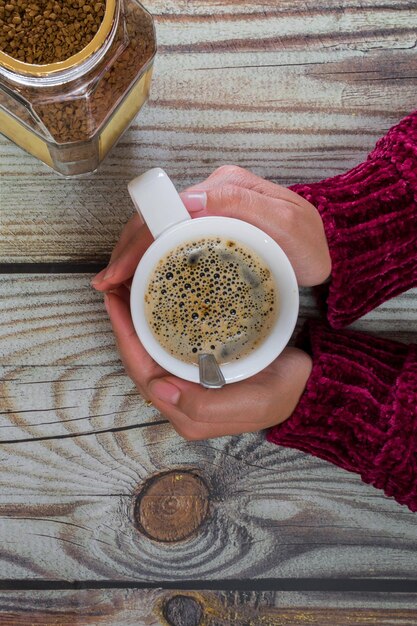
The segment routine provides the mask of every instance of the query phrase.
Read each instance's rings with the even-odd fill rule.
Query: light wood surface
[[[64,439],[48,439],[38,442],[3,445],[1,452],[2,473],[0,506],[2,545],[1,573],[4,579],[52,581],[56,580],[145,581],[149,582],[232,579],[239,580],[266,578],[414,578],[417,565],[415,515],[361,482],[357,476],[333,468],[310,457],[268,445],[261,434],[202,443],[185,444],[167,425]],[[156,511],[165,510],[172,529],[170,542],[162,541],[155,531],[159,517],[149,520],[145,532],[138,526],[134,512],[137,500],[149,480],[156,480],[171,470],[181,482],[186,473],[198,476],[208,489],[208,509],[202,516],[200,503],[192,494],[180,490],[158,496]],[[196,510],[197,522],[183,540],[184,509]]]
[[[150,101],[93,177],[74,180],[62,179],[2,137],[0,143],[0,589],[0,624],[69,625],[236,625],[407,626],[417,623],[416,594],[371,592],[367,582],[402,579],[412,583],[417,573],[417,516],[350,474],[305,454],[267,444],[262,433],[192,443],[183,441],[153,407],[146,406],[123,371],[100,295],[90,289],[91,271],[106,262],[120,232],[133,210],[125,185],[133,176],[153,166],[164,166],[180,189],[205,178],[219,164],[235,163],[282,184],[316,180],[341,173],[363,160],[381,134],[416,106],[417,79],[416,58],[417,4],[412,0],[323,0],[255,2],[244,0],[150,0],[145,4],[155,16],[159,46]],[[417,292],[416,288],[384,304],[353,327],[406,342],[417,341]],[[211,581],[236,580],[236,591],[190,590],[185,581]],[[311,292],[302,290],[300,320],[319,316]],[[344,580],[364,578],[362,593],[343,591]],[[320,580],[324,591],[303,593],[303,580]],[[277,591],[282,581],[299,581],[299,592]],[[256,591],[255,579],[268,580],[273,591]],[[330,591],[329,580],[340,580],[341,592]],[[165,582],[165,589],[137,589],[133,585],[153,586]],[[104,587],[88,588],[88,581]]]
[[[145,4],[155,16],[159,49],[156,61],[151,100],[92,179],[63,180],[6,140],[1,138],[2,207],[0,237],[0,262],[101,261],[107,259],[120,231],[133,209],[125,187],[131,178],[150,167],[164,166],[180,188],[205,178],[216,166],[233,162],[283,184],[314,180],[344,172],[364,159],[378,138],[392,125],[415,107],[417,82],[416,53],[417,6],[413,0],[350,1],[323,0],[260,2],[209,0],[201,2],[151,0]]]
[[[120,364],[102,296],[90,287],[92,275],[80,274],[58,274],[50,275],[6,274],[0,276],[0,286],[2,297],[2,317],[0,321],[0,352],[3,365],[22,366],[116,365],[120,368]],[[416,336],[417,312],[417,289],[412,289],[396,298],[390,300],[356,322],[350,327],[410,343]],[[311,291],[303,288],[300,292],[300,313],[298,323],[298,329],[304,320],[319,316]]]
[[[263,577],[388,576],[413,578],[417,567],[417,517],[353,475],[295,451],[278,448],[265,442],[263,433],[196,443],[184,442],[152,407],[146,407],[122,369],[100,295],[89,288],[89,275],[18,275],[2,277],[3,317],[0,332],[0,349],[5,355],[1,378],[2,413],[0,417],[0,509],[4,559],[1,570],[5,578],[147,580],[172,580]],[[138,529],[134,512],[138,497],[146,490],[149,479],[155,480],[171,471],[199,475],[208,489],[209,512],[201,517],[201,502],[192,491],[174,493],[172,501],[160,492],[155,495],[157,506],[145,528]],[[415,289],[373,311],[356,325],[408,341],[417,322]],[[153,541],[148,532],[161,539],[156,520],[172,505],[172,516],[165,521],[178,530],[176,539],[184,537],[184,508],[200,520],[190,538],[175,544],[175,532],[170,530],[174,543]],[[303,289],[300,321],[317,314],[310,291]]]

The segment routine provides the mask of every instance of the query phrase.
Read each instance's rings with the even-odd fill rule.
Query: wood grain
[[[84,434],[134,427],[144,427],[159,420],[159,413],[151,406],[147,406],[131,381],[126,376],[121,366],[58,366],[52,367],[27,365],[8,367],[0,366],[0,444],[8,441],[30,439],[41,439],[45,437],[68,437]]]
[[[414,515],[346,472],[297,452],[267,445],[261,434],[190,444],[181,440],[153,409],[146,407],[122,372],[100,296],[90,288],[88,275],[19,275],[2,277],[3,316],[1,323],[0,347],[4,368],[1,398],[5,410],[0,423],[1,441],[20,440],[0,448],[2,562],[0,569],[3,577],[26,578],[177,580],[222,577],[309,576],[415,576],[417,523]],[[209,487],[210,514],[194,536],[169,547],[137,531],[134,516],[135,502],[149,480],[170,471],[195,471]],[[412,340],[417,315],[414,290],[382,306],[361,321],[361,325],[383,334]],[[302,290],[302,317],[316,315],[315,305],[308,290]]]
[[[120,362],[114,348],[114,338],[102,300],[102,296],[90,287],[91,275],[6,275],[0,276],[0,292],[2,296],[2,316],[0,320],[0,352],[3,366],[61,366],[90,365],[119,366]],[[372,332],[376,334],[410,342],[416,339],[417,325],[416,288],[385,303],[356,323],[352,327]],[[301,294],[299,326],[305,318],[318,317],[316,305],[310,290],[302,289]]]
[[[342,172],[361,161],[380,135],[414,107],[417,82],[415,59],[417,12],[415,2],[370,2],[321,0],[250,3],[242,1],[170,2],[151,0],[146,5],[156,17],[159,47],[151,100],[93,179],[63,180],[7,140],[0,140],[2,182],[0,248],[0,262],[50,261],[95,262],[106,261],[122,227],[133,211],[126,187],[128,180],[149,167],[164,166],[181,189],[204,178],[216,167],[229,161],[247,167],[264,177],[285,184],[322,178]]]
[[[24,277],[5,279],[9,316],[5,320],[3,349],[9,348],[9,366],[5,371],[1,397],[7,407],[1,423],[2,437],[25,440],[37,437],[43,441],[3,446],[1,462],[3,564],[1,570],[4,576],[66,578],[137,576],[145,578],[211,576],[219,572],[237,576],[279,574],[306,575],[330,572],[369,572],[369,563],[375,563],[371,573],[387,574],[387,528],[391,528],[397,575],[414,572],[415,517],[351,475],[295,452],[269,448],[261,436],[185,445],[166,424],[138,428],[159,417],[143,404],[128,380],[123,377],[119,365],[76,365],[77,359],[88,363],[91,354],[100,354],[100,333],[91,332],[100,317],[99,298],[88,287],[87,276]],[[184,568],[178,568],[177,553],[170,553],[173,560],[170,567],[166,552],[143,537],[139,540],[130,512],[141,488],[150,478],[174,468],[200,471],[212,489],[210,498],[220,505],[202,533],[189,548],[197,555],[190,561],[188,548],[179,547]],[[79,329],[88,329],[94,338],[89,351],[80,351]],[[109,347],[103,362],[118,363],[113,347]],[[214,564],[201,555],[216,549],[219,556]],[[356,501],[368,497],[366,511],[357,510]],[[351,540],[362,552],[352,559]],[[54,345],[62,346],[69,337],[64,351],[55,356]],[[356,530],[345,528],[347,520],[355,519]],[[47,439],[71,435],[71,440]],[[126,425],[138,427],[128,431],[121,430]],[[335,518],[329,532],[329,514]],[[71,364],[51,367],[65,360]],[[24,541],[15,542],[16,531]],[[73,310],[79,315],[74,326]],[[112,427],[116,432],[98,432]],[[398,532],[406,543],[398,543]],[[407,299],[401,307],[408,311]],[[109,331],[107,319],[101,321]],[[76,436],[90,432],[88,438]]]
[[[2,626],[111,626],[232,626],[305,626],[372,626],[414,626],[417,615],[415,607],[416,596],[411,594],[395,594],[383,600],[379,594],[325,594],[321,593],[303,594],[284,592],[191,591],[135,590],[130,589],[112,590],[101,590],[57,591],[16,591],[0,592],[0,618]]]
[[[143,487],[136,500],[133,514],[138,530],[153,540],[173,543],[187,539],[197,532],[208,516],[210,495],[208,487],[198,474],[189,472],[169,471],[150,479]]]
[[[362,483],[359,478],[322,461],[295,451],[274,446],[265,441],[263,433],[192,443],[183,441],[166,423],[151,427],[93,434],[86,436],[2,445],[0,449],[0,527],[1,531],[0,570],[2,579],[73,580],[168,581],[264,578],[336,577],[414,578],[417,565],[417,521],[415,515],[371,487]],[[155,480],[170,471],[195,473],[208,486],[209,513],[196,532],[187,539],[173,543],[155,541],[138,529],[134,515],[137,499],[151,479]],[[161,493],[161,509],[166,496]]]
[[[52,587],[55,581],[96,581],[110,584],[104,589],[0,591],[0,624],[71,625],[75,624],[192,626],[266,625],[360,626],[366,624],[411,626],[417,622],[415,594],[181,591],[183,581],[231,579],[398,578],[414,580],[417,567],[417,517],[353,475],[300,452],[269,445],[261,433],[194,443],[184,442],[152,407],[146,407],[121,367],[100,295],[89,288],[90,274],[37,275],[7,274],[1,277],[0,359],[0,580],[42,581]],[[125,187],[129,179],[151,166],[164,166],[180,189],[205,177],[217,166],[232,161],[283,184],[318,179],[343,172],[363,159],[378,137],[414,107],[417,82],[415,63],[417,8],[414,1],[372,0],[316,0],[249,3],[245,0],[205,0],[201,2],[149,0],[146,4],[156,17],[159,47],[151,100],[96,174],[89,179],[63,180],[5,139],[0,139],[0,263],[104,263],[133,209]],[[408,342],[417,340],[417,290],[412,290],[365,316],[355,327]],[[164,488],[166,476],[195,476],[183,493]],[[300,320],[318,315],[311,292],[302,290]],[[179,589],[131,589],[134,582],[155,586],[155,581],[169,581]],[[173,522],[168,543],[156,521],[160,512]],[[181,517],[180,498],[188,503],[189,517]]]

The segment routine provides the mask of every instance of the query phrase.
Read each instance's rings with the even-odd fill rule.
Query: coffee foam
[[[213,353],[220,364],[243,357],[260,345],[271,329],[276,319],[278,307],[278,294],[269,268],[254,252],[241,243],[220,237],[214,238],[206,237],[177,246],[158,262],[148,283],[145,298],[145,310],[148,323],[158,341],[170,354],[186,362],[198,362],[198,353]]]

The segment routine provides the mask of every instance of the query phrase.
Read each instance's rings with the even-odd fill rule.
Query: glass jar
[[[65,60],[45,65],[33,65],[15,59],[0,51],[0,132],[61,174],[69,176],[93,172],[133,119],[148,98],[156,46],[155,33],[152,17],[137,0],[106,0],[105,12],[98,31],[89,43],[79,52]]]

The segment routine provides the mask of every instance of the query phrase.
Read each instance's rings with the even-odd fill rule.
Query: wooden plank
[[[307,455],[267,444],[262,433],[187,444],[140,400],[129,381],[124,379],[100,296],[89,288],[89,275],[16,275],[2,277],[3,312],[0,343],[4,372],[1,397],[5,412],[1,419],[1,440],[25,440],[0,447],[1,572],[3,577],[76,580],[170,580],[260,577],[362,576],[414,578],[417,565],[417,517],[354,476]],[[379,332],[411,340],[416,311],[414,290],[384,305],[361,322]],[[166,480],[167,472],[173,472],[173,485],[191,485],[191,492],[153,495],[147,491],[150,481]],[[308,291],[302,291],[302,317],[317,314]],[[173,529],[168,543],[160,538],[155,520],[165,519]],[[175,529],[183,530],[187,523],[191,529],[188,537],[176,541]],[[202,480],[208,494],[193,488]]]
[[[1,576],[14,579],[147,581],[227,578],[351,576],[415,578],[416,564],[416,516],[351,475],[316,459],[266,444],[262,433],[207,442],[185,443],[145,405],[123,374],[100,297],[89,289],[87,276],[4,276],[2,294],[5,311],[0,328],[0,352],[4,365],[1,401],[8,402],[0,424],[0,438],[26,440],[0,447],[0,486]],[[151,1],[147,4],[156,14],[160,45],[152,101],[93,180],[61,180],[9,143],[3,140],[0,252],[0,262],[97,262],[106,259],[132,209],[126,191],[126,181],[147,167],[163,164],[181,187],[197,181],[221,163],[234,161],[285,184],[339,173],[359,161],[381,133],[415,105],[415,4],[350,0],[341,7],[329,1],[298,3],[288,0],[279,3]],[[223,624],[366,624],[415,624],[415,597],[336,599],[329,610],[329,595],[310,601],[262,593],[95,590],[82,591],[8,592],[0,596],[0,622],[46,624],[177,624],[190,623]],[[416,289],[387,304],[360,321],[359,327],[408,341],[415,339]],[[303,293],[302,316],[317,315],[310,296]],[[161,526],[170,531],[162,538]]]
[[[118,360],[114,348],[114,341],[102,300],[102,296],[90,288],[91,276],[79,275],[58,275],[49,277],[40,275],[12,275],[1,277],[2,309],[2,318],[1,323],[2,339],[0,350],[3,364],[38,365],[105,364],[117,364]]]
[[[0,292],[2,296],[2,318],[0,322],[0,353],[3,365],[34,366],[44,365],[48,366],[55,365],[69,366],[78,365],[111,365],[119,368],[119,360],[114,348],[114,339],[109,321],[102,300],[102,296],[90,287],[91,275],[80,274],[34,275],[4,275],[0,277]],[[303,290],[300,323],[303,318],[315,316],[315,304],[308,290]]]
[[[230,488],[211,489],[210,512],[203,525],[184,541],[159,542],[139,532],[131,518],[132,496],[115,495],[79,496],[47,496],[27,493],[23,496],[2,496],[0,505],[2,533],[1,574],[5,580],[132,581],[147,583],[171,581],[180,586],[182,581],[227,579],[290,578],[387,578],[416,579],[416,523],[414,514],[377,494],[373,495],[355,479],[346,478],[340,470],[338,476],[314,463],[308,468],[298,462],[300,455],[287,465],[275,450],[268,452],[279,464],[250,472],[247,478],[238,478],[237,473],[247,470],[244,463],[231,463],[225,455],[208,453],[205,465],[202,458],[193,469],[208,477],[211,462],[217,462],[217,471],[211,471],[211,479],[230,480]],[[153,504],[157,510],[171,509],[171,518],[183,519],[183,510],[191,504],[168,496]],[[119,470],[103,465],[102,491],[107,490],[108,476],[123,472],[123,460],[119,458]],[[68,472],[60,485],[61,492],[78,479],[76,468],[72,479]],[[263,455],[268,451],[252,437],[240,450],[255,445]],[[22,454],[40,456],[33,443],[21,450]],[[183,452],[189,460],[194,452],[183,448]],[[65,453],[74,454],[74,448],[66,444]],[[142,444],[138,439],[129,441],[140,449]],[[86,489],[86,478],[82,476],[81,491]],[[93,484],[91,490],[99,493],[100,484]],[[133,462],[125,471],[133,476]],[[40,479],[46,491],[48,477]],[[229,443],[233,454],[239,447]],[[58,474],[64,474],[64,468],[58,468]],[[24,478],[19,489],[24,492]],[[284,486],[275,487],[283,479]],[[261,460],[268,466],[268,457]],[[139,453],[135,462],[141,464]],[[54,472],[46,470],[47,477]]]
[[[0,444],[6,441],[43,438],[46,432],[49,437],[63,437],[106,430],[143,427],[161,418],[154,407],[148,407],[137,391],[133,383],[125,374],[123,368],[114,366],[46,366],[0,367]]]
[[[384,626],[414,626],[417,615],[415,607],[416,594],[395,594],[383,597],[377,594],[334,594],[314,593],[309,595],[285,592],[189,591],[165,591],[161,589],[143,590],[128,589],[112,590],[94,590],[71,591],[26,591],[0,592],[0,621],[5,626],[27,625],[29,618],[31,626],[88,626],[92,625],[109,626],[223,626],[265,626],[301,626],[305,624],[312,626],[359,626],[371,625]]]
[[[310,456],[269,444],[261,433],[194,443],[184,442],[166,423],[153,427],[78,437],[3,445],[0,450],[0,524],[1,532],[0,571],[3,579],[157,581],[276,578],[364,577],[369,578],[414,578],[417,565],[417,522],[416,515],[361,481],[358,477]],[[149,485],[166,479],[171,476],[171,487],[155,496],[149,493]],[[169,539],[160,537],[160,523],[171,527]],[[207,496],[187,487],[198,483],[205,485]]]
[[[0,346],[4,363],[1,396],[4,411],[0,423],[1,442],[17,439],[23,442],[3,445],[0,452],[1,476],[2,575],[13,578],[74,579],[103,578],[151,580],[169,578],[176,580],[199,577],[362,575],[413,577],[417,563],[415,516],[354,476],[300,453],[270,446],[260,434],[191,444],[182,441],[152,408],[145,407],[130,381],[122,373],[100,296],[89,288],[88,275],[19,275],[2,277],[3,313]],[[154,541],[136,529],[132,518],[136,497],[150,478],[157,478],[172,470],[196,473],[209,487],[210,514],[193,539],[175,545]],[[361,326],[410,340],[417,313],[415,289],[381,307],[361,320]],[[302,290],[302,317],[317,315],[314,303],[308,290]]]
[[[2,317],[0,321],[0,353],[3,366],[41,366],[110,365],[120,369],[120,363],[114,348],[114,340],[109,321],[102,302],[102,296],[90,287],[91,275],[57,274],[53,275],[18,274],[0,276],[0,292],[2,296]],[[385,303],[351,326],[407,342],[416,341],[417,303],[417,288]],[[310,290],[302,289],[299,325],[307,318],[317,317],[318,313]]]
[[[3,294],[8,294],[8,314],[0,331],[0,343],[3,363],[10,363],[0,367],[0,442],[44,437],[46,426],[49,437],[67,436],[117,428],[140,427],[160,418],[152,407],[147,407],[117,361],[108,321],[103,316],[101,305],[93,291],[88,293],[97,305],[95,313],[83,310],[75,327],[71,313],[75,302],[81,303],[81,294],[87,282],[85,276],[71,276],[71,301],[67,301],[68,312],[57,314],[48,299],[38,307],[48,312],[47,318],[41,318],[43,326],[39,326],[39,315],[32,297],[20,313],[20,326],[17,320],[22,305],[16,301],[16,287],[22,295],[22,286],[27,280],[36,287],[32,290],[40,300],[48,287],[48,293],[52,293],[58,310],[69,292],[67,277],[20,276],[9,283],[9,289],[4,288]],[[357,329],[389,336],[404,341],[417,341],[417,288],[373,311],[354,325]],[[301,314],[298,329],[305,318],[317,317],[317,312],[310,290],[303,289],[301,296]],[[85,332],[94,339],[88,351],[80,352],[80,344],[86,339],[79,332]],[[105,351],[100,351],[103,333],[109,343]],[[95,316],[98,326],[104,328],[101,333],[93,334]],[[78,362],[91,362],[91,355],[101,356],[87,366]],[[56,346],[66,351],[56,354]],[[48,357],[51,365],[54,361],[60,364],[48,367]],[[28,309],[34,317],[26,318]]]
[[[361,2],[353,0],[340,5],[329,0],[318,3],[310,0],[301,4],[294,0],[277,3],[220,2],[178,3],[151,0],[146,4],[156,17],[159,47],[151,100],[93,179],[63,180],[6,140],[0,140],[2,176],[0,262],[106,261],[122,227],[133,211],[126,189],[127,181],[145,169],[158,165],[165,167],[181,189],[204,178],[218,165],[233,161],[281,184],[318,179],[340,173],[362,160],[382,133],[415,106],[416,76],[414,59],[417,12],[414,2]]]

